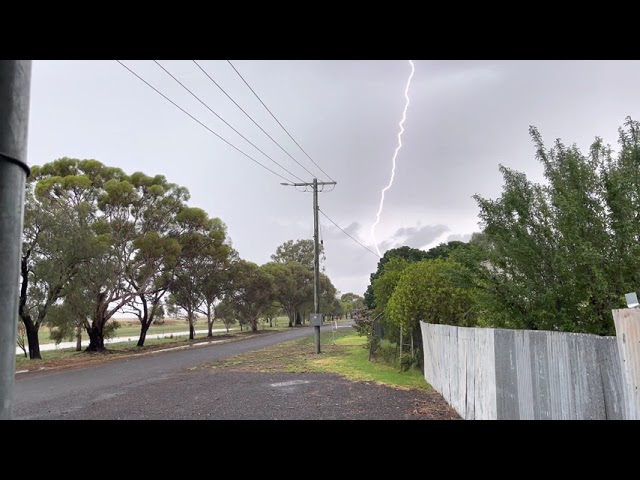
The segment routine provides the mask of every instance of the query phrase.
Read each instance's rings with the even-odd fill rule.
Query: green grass
[[[422,371],[412,370],[403,373],[396,367],[368,360],[369,353],[366,347],[366,339],[359,336],[354,330],[345,328],[335,332],[335,346],[333,342],[334,332],[323,332],[321,336],[321,355],[315,354],[314,340],[312,336],[237,355],[195,368],[228,368],[236,370],[266,372],[312,372],[335,373],[353,381],[367,381],[402,388],[429,390],[431,388],[425,380]]]
[[[106,345],[110,355],[102,356],[92,356],[82,352],[76,352],[74,347],[63,349],[41,351],[42,360],[31,360],[25,357],[21,351],[16,357],[16,366],[17,370],[38,368],[42,366],[46,367],[80,363],[88,361],[94,362],[117,355],[142,353],[146,351],[162,348],[168,348],[192,344],[188,339],[188,334],[179,336],[173,335],[174,338],[146,339],[144,347],[140,348],[136,346],[138,338],[139,330],[136,330],[136,334],[129,337],[121,334],[122,329],[118,329],[119,334],[116,336],[130,338],[132,341],[114,343]],[[277,327],[259,324],[259,330],[276,332],[288,329],[287,324],[281,317]],[[241,333],[237,324],[236,329],[229,332],[232,337],[240,336],[247,331],[246,329]],[[208,340],[206,334],[195,335],[195,343]],[[225,332],[214,332],[214,340],[218,337],[229,338]],[[216,322],[214,329],[225,326],[220,322]],[[182,326],[176,325],[173,327],[179,327],[176,331],[186,331]]]
[[[42,365],[52,361],[58,363],[58,361],[68,359],[87,359],[88,355],[84,352],[76,352],[74,348],[65,348],[67,349],[51,350],[41,352],[42,360],[32,360],[25,358],[22,353],[16,357],[16,367],[32,368],[37,364]],[[142,352],[148,347],[162,345],[171,346],[188,345],[188,336],[179,338],[153,339],[146,340],[145,347],[138,350]],[[108,345],[107,347],[110,353],[116,354],[128,351],[136,347],[137,340],[129,342],[121,342]]]
[[[42,366],[47,367],[55,365],[61,365],[100,361],[112,357],[119,357],[123,355],[129,355],[167,348],[179,347],[207,341],[206,336],[201,336],[195,339],[193,342],[188,340],[188,336],[172,337],[174,338],[150,339],[146,339],[144,347],[137,347],[137,337],[135,341],[127,342],[120,342],[107,345],[108,354],[102,355],[94,355],[88,354],[84,351],[78,352],[73,348],[45,351],[41,352],[42,360],[32,360],[25,358],[22,353],[16,357],[16,369],[30,369],[37,368]],[[217,337],[224,338],[230,338],[224,333],[221,332],[214,335],[213,340]],[[230,336],[240,336],[232,332]]]

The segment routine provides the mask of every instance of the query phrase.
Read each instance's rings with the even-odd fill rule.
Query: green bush
[[[400,366],[401,371],[406,371],[414,369],[419,371],[420,367],[420,360],[419,356],[417,352],[413,354],[410,352],[403,352],[401,359]]]
[[[103,333],[104,339],[107,339],[112,338],[116,336],[116,330],[121,327],[121,323],[116,320],[111,320],[104,326]]]
[[[367,343],[363,346],[369,350],[370,354],[370,358],[375,359],[377,358],[378,352],[380,348],[381,341],[379,337],[375,335],[370,335],[368,338]]]
[[[380,346],[378,353],[378,359],[384,363],[392,365],[397,363],[397,350],[398,350],[396,345],[387,341],[383,341]]]

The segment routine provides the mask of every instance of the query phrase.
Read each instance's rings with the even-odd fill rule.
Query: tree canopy
[[[301,264],[312,270],[314,267],[314,241],[311,239],[303,239],[295,241],[289,240],[277,247],[276,252],[271,257],[273,262],[285,264],[291,262],[296,262]],[[323,246],[319,244],[319,255],[322,255],[323,251]]]
[[[419,328],[419,321],[462,326],[474,326],[476,313],[474,309],[474,293],[472,289],[459,287],[455,282],[455,272],[458,266],[453,260],[437,259],[421,261],[409,264],[400,272],[395,286],[386,306],[386,317],[394,324],[402,327],[408,331]]]
[[[492,201],[476,195],[485,238],[477,249],[475,259],[470,255],[459,256],[474,273],[473,281],[482,289],[481,299],[488,324],[516,328],[558,330],[604,334],[614,334],[611,309],[624,307],[624,293],[636,290],[640,279],[640,196],[640,178],[637,174],[640,164],[639,123],[628,119],[619,132],[619,151],[617,155],[597,137],[586,154],[581,152],[576,145],[568,146],[557,140],[552,148],[547,149],[537,129],[531,126],[530,132],[538,159],[544,170],[545,184],[531,182],[524,173],[500,166],[504,181],[502,196]]]
[[[257,331],[258,327],[258,320],[273,303],[275,294],[274,280],[267,268],[248,261],[240,260],[234,264],[231,276],[232,279],[227,294],[229,303],[236,316],[250,326],[253,331]]]
[[[406,246],[396,248],[386,251],[378,263],[376,272],[370,274],[370,283],[364,295],[364,302],[367,308],[372,309],[384,310],[384,306],[379,308],[374,288],[375,281],[382,275],[386,264],[395,258],[401,259],[408,263],[417,262],[426,259],[448,258],[453,252],[461,248],[464,249],[468,247],[468,244],[458,241],[451,241],[447,243],[442,243],[426,251]]]
[[[296,322],[296,314],[300,312],[303,306],[310,301],[313,301],[313,282],[314,278],[313,273],[308,267],[298,262],[292,261],[287,263],[279,263],[273,262],[265,265],[264,268],[272,277],[274,282],[274,290],[275,298],[281,307],[287,314],[289,321],[289,326],[293,326]]]
[[[293,324],[297,324],[313,299],[313,240],[289,241],[278,247],[272,264],[261,266],[241,260],[232,246],[224,222],[201,209],[188,206],[189,194],[186,188],[171,183],[162,175],[149,176],[141,172],[128,173],[95,160],[64,158],[33,168],[27,182],[22,256],[19,313],[32,358],[40,358],[38,332],[41,325],[48,324],[56,341],[80,337],[83,330],[89,335],[89,352],[105,351],[104,339],[119,325],[114,319],[117,313],[132,314],[141,322],[138,346],[143,347],[150,324],[167,314],[187,319],[191,338],[195,337],[195,324],[200,314],[206,315],[210,336],[218,307],[227,327],[236,320],[255,329],[260,317],[271,319],[284,308]],[[334,286],[326,276],[321,276],[321,294],[326,310],[336,311]]]

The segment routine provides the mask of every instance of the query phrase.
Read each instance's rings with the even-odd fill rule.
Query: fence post
[[[625,399],[625,419],[630,420],[636,420],[640,419],[640,309],[636,308],[630,308],[626,309],[618,309],[612,311],[614,320],[618,349],[623,380],[623,388]]]

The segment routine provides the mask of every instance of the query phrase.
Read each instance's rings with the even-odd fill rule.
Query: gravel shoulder
[[[221,370],[198,370],[184,372],[147,385],[142,385],[99,399],[79,410],[71,409],[46,413],[46,419],[75,419],[162,420],[166,419],[185,420],[438,420],[459,419],[457,415],[435,391],[403,390],[368,382],[352,382],[336,374],[316,373],[256,373]]]

